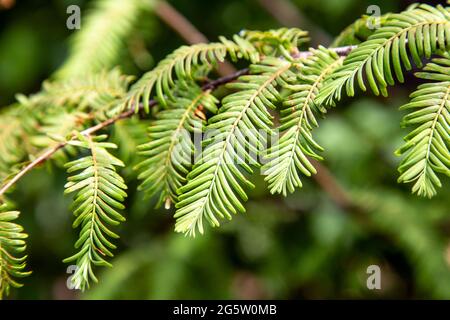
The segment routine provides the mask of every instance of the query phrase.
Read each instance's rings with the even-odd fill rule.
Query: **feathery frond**
[[[227,96],[223,99],[219,114],[211,118],[207,127],[207,136],[203,141],[203,149],[200,157],[187,177],[189,182],[179,190],[180,194],[176,214],[176,231],[195,236],[196,230],[203,234],[203,219],[206,218],[212,226],[220,226],[217,217],[231,219],[231,214],[245,211],[239,196],[243,201],[247,200],[247,196],[242,186],[253,187],[252,183],[241,173],[242,168],[251,174],[252,168],[247,163],[258,164],[252,155],[258,155],[260,150],[264,148],[266,138],[264,132],[271,134],[272,116],[268,113],[267,108],[275,109],[274,103],[281,98],[277,88],[280,84],[284,86],[292,75],[290,71],[291,63],[282,59],[268,57],[263,62],[250,66],[251,74],[240,77],[236,83],[228,84],[229,88],[238,90],[237,92]]]
[[[164,203],[166,208],[170,208],[171,203],[177,203],[177,190],[185,184],[187,174],[190,170],[194,153],[194,143],[191,137],[191,133],[201,135],[206,121],[204,110],[216,114],[218,100],[208,91],[204,91],[194,83],[178,82],[173,100],[169,101],[170,108],[157,113],[157,119],[148,127],[150,142],[137,147],[141,155],[148,158],[141,162],[136,168],[142,171],[138,178],[143,180],[140,189],[145,191],[148,196],[159,194],[158,206]]]
[[[19,288],[23,286],[14,278],[21,278],[29,275],[31,272],[23,271],[26,267],[26,255],[22,255],[26,248],[25,239],[29,236],[23,232],[23,228],[19,225],[11,221],[18,219],[19,212],[15,211],[8,211],[8,207],[7,204],[0,204],[0,300],[5,296],[9,295],[10,287]]]
[[[74,146],[89,150],[90,155],[68,163],[66,165],[68,173],[79,172],[68,178],[68,182],[65,186],[65,194],[77,192],[72,207],[76,218],[73,224],[74,228],[81,226],[79,238],[74,247],[79,250],[76,254],[64,260],[64,262],[76,262],[77,268],[71,279],[75,288],[83,290],[89,287],[90,280],[98,282],[93,270],[93,266],[112,266],[106,261],[105,256],[113,257],[111,250],[117,248],[108,238],[118,238],[119,236],[110,230],[110,226],[115,226],[126,219],[116,211],[124,209],[122,202],[128,194],[123,190],[127,189],[123,179],[116,171],[117,166],[124,166],[121,161],[109,153],[106,149],[116,148],[115,144],[104,142],[105,136],[89,137],[78,135],[78,140],[68,142]]]
[[[263,166],[263,173],[267,175],[265,179],[269,184],[270,193],[282,193],[286,195],[287,191],[292,192],[298,187],[303,186],[298,171],[308,176],[317,172],[308,159],[310,157],[317,159],[321,159],[317,152],[323,148],[314,141],[311,132],[313,128],[318,126],[315,114],[323,115],[327,112],[324,107],[316,104],[314,100],[322,86],[326,76],[342,65],[343,58],[339,56],[333,51],[320,46],[319,50],[311,49],[312,55],[303,61],[299,68],[294,84],[288,87],[293,91],[283,102],[283,108],[281,112],[281,125],[279,129],[283,133],[278,142],[267,150],[267,157],[270,161]]]
[[[149,112],[149,102],[152,91],[155,90],[157,96],[160,102],[164,105],[166,104],[166,96],[171,97],[171,89],[175,86],[174,77],[174,72],[178,79],[190,80],[192,76],[192,71],[199,65],[209,65],[218,62],[223,62],[228,53],[232,60],[239,58],[243,58],[254,62],[258,60],[258,54],[254,47],[247,41],[237,36],[234,36],[234,41],[228,40],[224,38],[220,38],[221,42],[204,44],[197,44],[190,46],[183,46],[171,53],[152,70],[144,75],[139,81],[132,86],[130,92],[121,105],[121,109],[133,109],[137,111],[139,103],[142,102],[145,110]]]
[[[436,193],[436,187],[441,187],[441,182],[436,173],[442,173],[450,177],[450,56],[448,52],[444,57],[434,59],[421,72],[415,73],[418,78],[434,81],[433,82],[420,85],[417,91],[411,94],[411,101],[399,109],[404,110],[414,110],[403,118],[402,126],[416,126],[418,127],[405,137],[406,143],[395,153],[399,155],[406,154],[398,169],[403,174],[398,178],[399,182],[415,182],[412,190],[419,195],[432,198]]]
[[[378,30],[357,48],[350,53],[344,61],[344,64],[328,77],[327,81],[317,98],[319,104],[333,104],[335,100],[340,100],[344,87],[348,96],[354,96],[355,92],[354,84],[356,80],[362,90],[366,92],[365,75],[370,87],[376,96],[380,94],[387,96],[387,86],[395,84],[394,73],[399,82],[404,82],[402,66],[408,71],[412,69],[409,54],[418,67],[422,66],[421,57],[430,58],[432,54],[441,51],[447,51],[450,47],[450,12],[441,6],[434,7],[424,4],[398,14],[390,15],[385,25]]]

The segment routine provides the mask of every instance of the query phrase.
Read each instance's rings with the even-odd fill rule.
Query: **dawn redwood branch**
[[[24,167],[0,188],[0,198],[16,183],[31,170],[49,159],[59,150],[64,148],[70,140],[60,142],[40,155]],[[89,136],[109,126],[122,119],[129,118],[136,114],[139,110],[130,109],[116,116],[106,120],[82,131],[79,133],[85,136]],[[218,87],[235,80],[241,76],[249,73],[249,68],[245,68],[208,82],[202,86],[202,90],[206,91],[215,89]],[[330,49],[338,53],[339,55],[344,56],[348,55],[356,46],[347,46]],[[309,51],[302,51],[293,56],[296,58],[306,58],[312,53]],[[156,100],[149,100],[149,106],[152,107],[158,103]],[[138,109],[142,110],[143,106],[141,102]],[[75,140],[76,136],[74,135],[71,140]],[[339,192],[335,194],[344,194]],[[333,185],[338,186],[338,183]]]
[[[25,175],[37,166],[48,160],[59,150],[63,148],[68,144],[70,140],[66,141],[63,141],[48,149],[28,164],[9,180],[0,189],[0,198],[16,183]],[[129,118],[136,114],[139,110],[130,109],[130,110],[125,111],[118,115],[95,125],[80,132],[83,136],[89,136],[113,124],[119,120]],[[249,68],[246,68],[229,75],[211,81],[202,86],[202,90],[213,90],[218,87],[227,83],[228,83],[249,72]],[[152,107],[158,103],[156,100],[149,100],[149,106]],[[138,109],[143,110],[143,105],[141,102]],[[71,140],[75,140],[77,135],[73,135]]]

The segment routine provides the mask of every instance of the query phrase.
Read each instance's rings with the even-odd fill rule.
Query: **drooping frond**
[[[292,192],[298,187],[303,186],[298,172],[300,172],[308,176],[317,172],[307,157],[321,159],[317,152],[323,150],[314,140],[311,133],[312,129],[318,125],[315,114],[323,115],[327,111],[324,107],[316,104],[314,100],[322,86],[326,76],[342,65],[343,58],[338,56],[334,51],[321,47],[317,50],[311,49],[312,55],[302,62],[299,69],[295,83],[289,87],[293,92],[284,100],[281,112],[281,125],[279,129],[282,134],[278,142],[267,150],[269,162],[265,164],[262,171],[268,176],[264,179],[269,183],[270,193],[282,193],[286,195],[287,191]]]
[[[231,219],[231,214],[245,211],[241,201],[248,199],[243,187],[250,187],[254,185],[242,174],[242,168],[250,173],[253,171],[249,164],[258,164],[255,158],[264,147],[266,138],[265,133],[271,134],[271,117],[266,108],[275,108],[274,102],[278,101],[280,97],[277,87],[285,84],[292,75],[290,62],[276,58],[267,58],[260,63],[250,67],[252,74],[243,76],[235,83],[230,84],[229,88],[238,90],[237,92],[227,96],[223,99],[219,114],[211,118],[208,124],[202,152],[192,171],[187,175],[188,183],[179,190],[180,194],[175,217],[177,218],[175,231],[195,236],[196,230],[203,234],[203,221],[204,217],[213,226],[220,226],[217,217]]]
[[[90,155],[66,164],[68,173],[78,173],[68,178],[68,182],[65,186],[65,193],[77,192],[72,207],[76,218],[73,224],[74,228],[81,226],[79,238],[75,245],[78,252],[63,262],[76,262],[77,268],[71,279],[75,288],[83,290],[89,287],[90,280],[98,282],[93,270],[93,266],[111,266],[104,258],[113,256],[111,250],[117,247],[107,238],[118,238],[118,235],[110,230],[110,226],[115,226],[126,219],[116,211],[124,209],[122,202],[127,195],[124,190],[127,189],[123,179],[116,171],[117,166],[124,166],[121,161],[109,153],[106,149],[116,148],[115,144],[104,142],[105,136],[93,137],[86,137],[79,135],[78,140],[68,142],[72,145],[89,151]]]
[[[203,111],[208,111],[214,114],[217,112],[217,99],[208,91],[204,91],[194,83],[178,82],[174,97],[169,103],[169,109],[159,112],[155,121],[151,123],[148,129],[150,142],[139,146],[140,154],[147,158],[136,167],[143,172],[138,177],[143,180],[140,189],[145,191],[149,197],[159,193],[158,206],[164,203],[166,208],[170,207],[171,203],[177,203],[177,190],[185,184],[187,174],[190,170],[194,153],[194,143],[190,134],[201,135],[206,118]]]
[[[10,287],[19,288],[23,286],[15,279],[27,276],[32,272],[25,271],[26,265],[26,260],[27,256],[22,254],[26,248],[25,239],[29,236],[23,232],[23,228],[19,225],[13,222],[19,217],[19,212],[15,211],[8,211],[8,208],[6,204],[0,204],[0,300],[5,296],[9,295]]]
[[[66,80],[58,80],[51,82],[44,82],[43,87],[43,91],[31,101],[35,104],[45,104],[51,106],[68,108],[73,106],[79,111],[108,111],[117,101],[117,99],[124,97],[128,90],[129,85],[133,78],[122,74],[117,68],[110,71],[103,70],[97,73],[73,77]]]
[[[404,82],[402,66],[407,70],[412,70],[410,56],[418,67],[422,66],[421,57],[430,58],[432,54],[438,51],[447,51],[450,47],[450,13],[440,5],[436,8],[424,4],[401,13],[390,15],[385,25],[379,29],[356,49],[351,52],[345,60],[343,65],[327,78],[327,82],[321,91],[317,99],[319,104],[333,104],[334,100],[340,100],[344,87],[348,96],[355,96],[355,80],[362,90],[366,92],[365,76],[370,87],[376,95],[382,94],[387,96],[387,86],[395,84],[394,73],[399,82]]]
[[[241,31],[240,35],[251,43],[261,52],[267,54],[274,54],[280,45],[281,46],[288,50],[288,51],[298,47],[303,44],[307,43],[309,40],[307,32],[297,28],[281,28],[279,29],[264,31],[245,30]]]
[[[73,38],[69,57],[57,73],[57,78],[70,78],[91,73],[96,73],[102,70],[112,68],[116,63],[129,36],[133,31],[143,12],[151,10],[156,2],[153,0],[97,0],[89,13],[84,16],[82,12],[81,22],[82,26],[80,30],[75,33]]]
[[[405,137],[406,143],[395,153],[399,155],[406,154],[399,167],[399,171],[402,173],[398,180],[405,183],[414,182],[413,191],[419,195],[432,198],[436,193],[436,187],[441,187],[441,182],[436,173],[442,173],[450,177],[450,56],[448,52],[444,57],[433,59],[433,62],[426,65],[422,72],[418,72],[416,76],[433,82],[420,85],[417,90],[411,96],[411,101],[402,107],[401,110],[413,110],[404,117],[402,124],[406,126],[416,126],[418,127]]]
[[[183,46],[171,53],[152,70],[145,74],[138,82],[134,84],[121,105],[121,109],[129,108],[137,111],[139,103],[142,102],[146,111],[149,112],[149,105],[150,95],[154,89],[160,102],[164,105],[166,104],[166,96],[171,96],[171,89],[175,86],[174,75],[179,79],[191,80],[192,72],[197,65],[207,65],[223,61],[228,54],[234,61],[238,58],[243,58],[253,62],[258,60],[258,54],[254,47],[247,41],[237,36],[234,36],[234,41],[228,40],[224,38],[220,38],[221,42],[204,44],[197,44],[190,46]]]

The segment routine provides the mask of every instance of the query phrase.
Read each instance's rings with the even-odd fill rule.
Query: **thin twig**
[[[244,68],[226,76],[217,79],[209,82],[202,86],[202,90],[205,91],[214,89],[222,85],[230,82],[236,79],[242,75],[248,74],[249,72],[249,68]]]

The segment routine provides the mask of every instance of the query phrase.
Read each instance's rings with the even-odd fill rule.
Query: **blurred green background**
[[[257,188],[251,191],[246,214],[237,216],[218,229],[208,228],[206,235],[192,239],[174,233],[172,212],[153,209],[155,201],[143,199],[142,194],[135,192],[136,182],[131,168],[123,172],[129,181],[130,191],[126,214],[128,221],[120,227],[121,237],[112,269],[99,270],[100,283],[84,294],[67,289],[67,267],[61,260],[70,255],[77,232],[71,229],[72,213],[67,209],[70,199],[62,194],[65,176],[63,170],[48,165],[32,173],[21,181],[12,197],[22,212],[20,220],[30,236],[28,250],[30,268],[34,273],[24,280],[25,287],[12,293],[12,299],[174,299],[228,299],[405,298],[450,298],[450,190],[448,180],[444,180],[444,186],[432,200],[418,198],[410,193],[410,186],[396,184],[398,159],[392,152],[401,145],[406,130],[398,125],[404,113],[397,111],[418,83],[412,76],[408,84],[391,89],[389,99],[367,96],[343,102],[332,111],[316,132],[319,141],[325,148],[325,166],[359,209],[340,205],[312,179],[304,179],[304,188],[285,198],[269,194],[261,176],[256,174]],[[68,56],[68,38],[74,33],[66,28],[67,5],[79,4],[82,15],[96,1],[0,0],[0,105],[5,106],[13,102],[16,92],[30,94],[39,91],[41,82],[52,75]],[[212,41],[220,35],[229,36],[243,29],[269,29],[300,22],[299,28],[313,30],[314,44],[327,42],[364,13],[369,5],[379,5],[383,13],[402,10],[414,1],[336,0],[291,0],[296,16],[289,20],[275,18],[263,4],[269,1],[249,0],[175,0],[170,2]],[[118,63],[124,72],[139,76],[172,50],[183,44],[183,40],[155,15],[150,11],[139,20],[136,30],[124,45],[124,54]],[[366,288],[367,267],[373,264],[380,265],[382,273],[382,290],[370,290]],[[123,160],[133,162],[134,148],[131,144],[120,154]],[[116,136],[121,134],[120,126],[113,130]],[[446,1],[426,1],[435,4]]]

